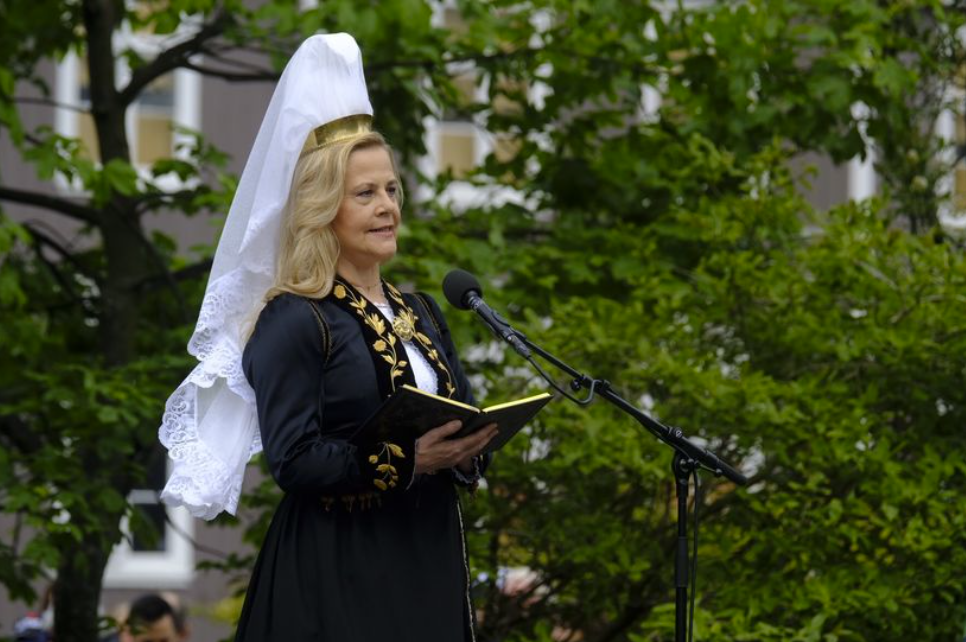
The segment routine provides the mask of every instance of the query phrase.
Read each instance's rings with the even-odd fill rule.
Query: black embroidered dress
[[[386,291],[397,321],[392,324],[348,284],[338,280],[333,293],[319,302],[285,294],[274,299],[263,309],[243,356],[244,371],[255,391],[264,452],[273,476],[285,494],[276,511],[251,578],[235,642],[374,642],[378,640],[433,642],[456,642],[473,640],[467,568],[455,473],[413,476],[414,444],[385,444],[376,452],[361,452],[346,440],[396,386],[416,383],[400,341],[409,339],[424,354],[437,374],[439,393],[473,404],[472,396],[438,305],[429,297],[403,296],[386,283]]]

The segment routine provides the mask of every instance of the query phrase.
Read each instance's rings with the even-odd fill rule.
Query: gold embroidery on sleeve
[[[385,491],[398,485],[399,476],[396,468],[392,463],[393,456],[403,460],[405,456],[403,449],[398,445],[388,442],[381,442],[381,450],[376,454],[370,455],[368,461],[375,466],[377,477],[373,480],[373,484],[380,490]]]

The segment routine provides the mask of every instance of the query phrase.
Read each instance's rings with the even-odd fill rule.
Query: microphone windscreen
[[[444,278],[442,285],[443,293],[450,304],[459,309],[469,309],[466,299],[466,295],[471,291],[475,291],[478,295],[482,296],[482,289],[477,279],[470,273],[460,269],[451,270]]]

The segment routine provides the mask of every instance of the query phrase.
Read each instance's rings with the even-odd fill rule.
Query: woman
[[[275,516],[250,585],[237,640],[374,640],[378,639],[447,640],[471,639],[471,615],[458,504],[451,476],[427,474],[457,466],[470,476],[477,456],[495,432],[494,426],[457,441],[445,438],[459,428],[457,421],[431,430],[415,444],[399,444],[395,458],[387,448],[361,453],[347,440],[391,389],[407,381],[436,393],[452,383],[457,399],[473,401],[438,307],[423,307],[415,297],[405,297],[380,279],[380,266],[395,255],[401,191],[388,148],[378,134],[371,133],[328,145],[305,156],[296,171],[293,202],[279,263],[278,283],[244,351],[243,368],[255,392],[263,446],[272,474],[286,494]],[[381,491],[379,466],[391,462],[398,470],[398,481]],[[427,346],[393,320],[414,318],[417,331],[430,340]],[[405,349],[392,365],[387,360],[390,332]],[[292,293],[327,292],[329,296],[311,302]],[[403,376],[391,376],[402,362]],[[325,271],[334,261],[338,275]]]
[[[463,439],[447,439],[460,428],[457,422],[431,428],[415,443],[383,443],[363,453],[348,440],[379,403],[404,383],[470,403],[474,401],[440,310],[428,296],[403,295],[380,277],[380,267],[395,254],[402,193],[391,151],[379,134],[369,131],[371,116],[357,47],[349,36],[311,37],[293,57],[280,80],[244,172],[221,239],[191,349],[202,362],[169,400],[161,435],[176,465],[163,497],[205,517],[234,509],[240,484],[239,461],[263,447],[272,475],[285,493],[264,542],[248,591],[235,640],[368,642],[379,639],[447,641],[474,639],[468,572],[456,485],[474,485],[485,463],[478,457],[497,429],[493,425]],[[245,322],[257,315],[248,341]]]

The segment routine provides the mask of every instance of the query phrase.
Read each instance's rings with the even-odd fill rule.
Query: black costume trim
[[[382,500],[380,494],[373,492],[367,493],[349,494],[336,497],[332,496],[322,496],[320,499],[321,504],[326,512],[331,512],[336,505],[336,500],[340,500],[345,511],[351,513],[354,507],[358,506],[359,510],[367,510],[372,508],[374,503],[378,507],[382,507]]]
[[[459,528],[461,549],[465,575],[466,579],[465,590],[465,597],[466,609],[465,614],[468,619],[466,623],[470,636],[471,642],[476,642],[475,630],[476,626],[475,610],[473,606],[471,590],[469,559],[461,504],[457,499],[457,513]]]
[[[436,331],[437,336],[442,337],[443,333],[440,325],[434,314],[425,294],[417,292],[413,294],[420,302],[422,306],[427,313]]]
[[[381,396],[387,399],[402,383],[416,387],[415,375],[409,363],[405,358],[405,350],[402,346],[402,341],[408,341],[421,352],[435,372],[441,389],[436,393],[452,398],[457,392],[449,369],[444,363],[439,350],[421,328],[420,318],[395,287],[383,280],[387,301],[393,310],[395,319],[391,322],[355,288],[343,278],[336,276],[333,290],[327,298],[339,307],[353,315],[360,324],[377,376],[377,382]]]
[[[323,366],[327,365],[332,351],[332,345],[331,334],[326,321],[317,301],[315,300],[303,297],[303,300],[307,302],[312,311],[318,325],[322,339],[323,351],[324,357]]]
[[[412,308],[405,300],[404,296],[391,284],[385,283],[391,306],[394,301],[400,308],[393,307],[396,318],[394,324],[401,319],[408,319],[408,323],[413,329],[414,342],[436,371],[438,381],[444,387],[447,397],[451,398],[456,395],[457,390],[450,371],[441,355],[441,346],[436,346],[425,332],[426,328],[420,317],[414,313]],[[431,312],[430,317],[437,332],[437,336],[442,336],[439,326]],[[438,389],[435,394],[443,394]],[[445,382],[440,375],[445,375]]]
[[[434,370],[440,386],[449,398],[457,393],[450,370],[444,362],[440,351],[425,332],[426,328],[399,291],[389,283],[382,282],[388,303],[392,309],[394,318],[391,323],[375,304],[371,304],[358,290],[345,280],[337,276],[332,291],[326,298],[356,319],[359,324],[374,367],[380,395],[384,400],[403,383],[416,387],[415,373],[406,358],[403,342],[408,342],[418,350]],[[379,452],[364,454],[364,460],[373,470],[373,484],[379,491],[386,492],[401,486],[406,489],[412,482],[414,467],[414,457],[407,458],[403,446],[386,442],[381,444]],[[323,318],[319,325],[324,339],[328,336]],[[406,479],[400,484],[400,469]],[[434,318],[433,325],[439,328]]]

